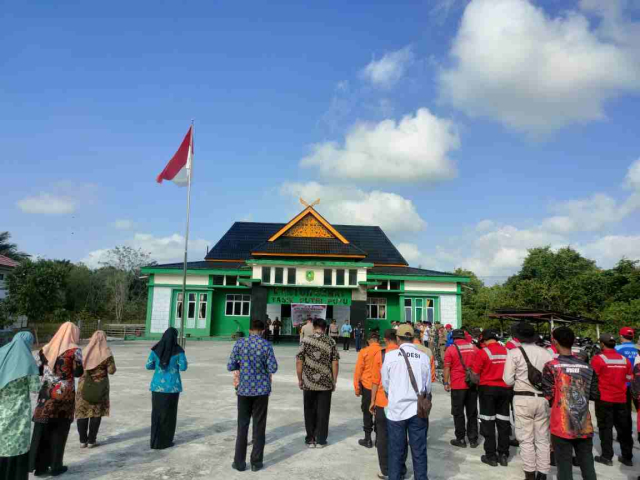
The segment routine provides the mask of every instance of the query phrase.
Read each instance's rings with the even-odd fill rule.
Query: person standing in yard
[[[387,354],[399,348],[397,341],[396,330],[392,328],[384,331],[385,347],[373,356],[371,403],[369,409],[375,420],[376,438],[376,445],[380,469],[379,478],[384,480],[388,478],[388,464],[389,466],[387,423],[387,419],[385,411],[388,404],[388,399],[382,384],[381,369]],[[401,477],[405,476],[407,471],[406,462],[408,451],[405,448],[401,470]]]
[[[92,448],[98,445],[97,436],[101,423],[102,417],[108,417],[110,413],[109,384],[109,375],[116,374],[116,365],[111,351],[108,346],[105,332],[99,330],[94,333],[85,351],[83,360],[84,372],[78,383],[76,398],[76,416],[81,448]]]
[[[300,344],[304,338],[308,337],[313,335],[314,333],[313,321],[311,317],[308,317],[304,326],[303,325],[300,331]]]
[[[339,370],[339,357],[335,341],[325,335],[326,323],[324,319],[316,319],[313,323],[315,332],[311,337],[307,337],[302,341],[296,359],[296,369],[299,387],[303,392],[304,414],[306,433],[305,443],[310,448],[324,448],[327,444],[329,422],[332,393],[336,387]]]
[[[467,341],[463,330],[457,329],[452,332],[453,345],[447,348],[444,358],[444,379],[443,383],[445,391],[451,392],[451,411],[454,419],[456,439],[450,441],[451,445],[462,448],[468,447],[464,437],[468,437],[471,448],[477,448],[478,444],[478,393],[477,388],[466,383],[466,371],[473,363],[478,350],[471,342]]]
[[[621,343],[615,347],[618,352],[627,358],[632,366],[634,366],[639,350],[634,343],[635,329],[628,327],[622,327],[619,332]],[[632,422],[632,404],[634,404],[637,411],[640,411],[640,401],[633,396],[631,390],[631,384],[627,382],[627,394],[628,416],[629,422]],[[639,433],[639,442],[640,440],[640,430]]]
[[[348,351],[350,347],[351,336],[352,332],[352,327],[348,319],[342,326],[340,332],[341,336],[343,339],[343,349],[344,351]]]
[[[551,439],[558,471],[557,480],[572,480],[573,454],[575,450],[575,460],[579,466],[584,480],[596,480],[597,476],[594,468],[593,441],[594,430],[589,409],[589,400],[599,401],[600,397],[597,377],[592,367],[572,354],[572,349],[575,339],[575,333],[568,327],[559,327],[553,331],[553,341],[559,353],[558,357],[550,361],[545,365],[542,376],[543,392],[551,407],[550,424]]]
[[[369,336],[369,345],[360,351],[358,357],[355,368],[353,382],[356,397],[361,397],[361,408],[363,415],[363,425],[365,438],[358,441],[359,445],[369,448],[373,448],[372,436],[373,428],[373,417],[370,411],[370,406],[372,398],[371,390],[372,386],[371,377],[372,379],[373,358],[381,349],[379,341],[379,335],[376,331]]]
[[[356,352],[360,352],[362,348],[362,342],[364,335],[364,330],[361,323],[359,323],[354,330],[354,336]]]
[[[171,327],[165,331],[161,340],[152,348],[146,364],[146,370],[155,370],[150,387],[152,394],[152,419],[150,445],[151,449],[165,449],[173,446],[176,428],[178,406],[180,394],[183,391],[180,372],[186,371],[188,367],[187,359],[183,348],[178,345],[178,330]]]
[[[332,320],[330,325],[329,328],[329,335],[331,339],[333,339],[336,344],[338,343],[339,336],[340,330],[336,322],[336,320]]]
[[[418,392],[431,394],[431,377],[429,360],[426,354],[422,352],[413,344],[414,332],[413,325],[403,325],[396,331],[400,346],[398,350],[386,355],[381,371],[382,383],[389,400],[387,410],[387,421],[389,468],[389,480],[402,480],[402,469],[407,449],[407,437],[408,444],[411,449],[415,480],[428,480],[427,437],[427,419],[418,416]]]
[[[40,386],[39,371],[31,352],[31,347],[34,341],[33,335],[28,332],[19,332],[14,337],[12,341],[0,349],[0,431],[2,435],[0,442],[0,480],[28,480],[29,474],[29,456],[31,428],[31,400],[30,393],[39,391]]]
[[[633,428],[627,402],[627,383],[631,382],[633,375],[633,367],[626,358],[615,350],[616,341],[612,335],[605,333],[600,336],[600,345],[602,353],[593,357],[591,365],[597,375],[600,394],[600,400],[595,402],[597,423],[601,445],[602,455],[594,457],[596,462],[609,466],[613,466],[613,427],[615,427],[622,454],[619,458],[620,462],[627,466],[633,466]]]
[[[249,337],[239,339],[234,346],[227,365],[228,370],[232,372],[239,371],[239,381],[237,389],[238,405],[238,426],[234,460],[232,466],[235,470],[242,471],[246,469],[247,436],[250,423],[253,420],[253,446],[251,456],[251,471],[258,471],[262,469],[269,396],[271,392],[271,376],[277,372],[278,364],[271,344],[261,337],[265,327],[262,321],[256,320],[252,322]]]
[[[481,461],[493,467],[502,466],[508,466],[510,425],[509,406],[511,398],[511,388],[504,382],[503,377],[507,355],[507,349],[498,342],[498,334],[495,330],[485,329],[481,335],[481,341],[484,346],[476,355],[471,367],[472,371],[479,376],[479,384],[478,388],[480,409],[479,415],[484,444],[485,455],[481,456]]]
[[[276,317],[276,318],[272,325],[273,329],[273,344],[275,345],[279,344],[280,340],[280,335],[282,324],[278,317]]]
[[[77,345],[80,339],[80,331],[77,326],[70,322],[62,324],[50,342],[39,351],[37,362],[42,379],[42,383],[33,417],[34,427],[30,452],[30,470],[37,476],[46,474],[49,469],[52,476],[58,476],[69,470],[63,463],[64,454],[71,424],[74,418],[75,406],[75,379],[83,374],[82,350]]]
[[[514,336],[519,346],[508,351],[503,376],[504,382],[510,386],[514,386],[513,399],[513,408],[515,416],[515,430],[519,445],[526,480],[546,480],[550,469],[549,409],[549,405],[543,394],[539,384],[534,386],[529,378],[529,370],[528,363],[541,374],[545,364],[554,358],[545,348],[535,345],[536,335],[534,327],[527,323],[520,323],[514,331]]]

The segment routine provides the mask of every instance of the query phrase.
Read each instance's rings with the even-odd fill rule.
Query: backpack
[[[542,372],[532,365],[523,347],[521,346],[517,348],[522,352],[524,358],[527,365],[528,379],[531,385],[538,391],[542,391],[542,379],[543,377]]]
[[[458,353],[461,364],[465,372],[465,382],[468,386],[468,387],[472,388],[478,385],[480,381],[479,375],[473,372],[465,363],[459,347],[454,343],[453,345],[456,349]]]

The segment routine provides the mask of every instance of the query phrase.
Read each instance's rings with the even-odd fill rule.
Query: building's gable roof
[[[209,252],[206,257],[207,260],[246,260],[252,257],[252,251],[266,242],[285,227],[283,223],[236,222]],[[379,226],[334,225],[332,227],[349,241],[349,245],[343,246],[352,246],[366,254],[366,261],[378,264],[403,265],[409,265]],[[299,238],[283,237],[289,240],[304,240]],[[305,240],[313,241],[322,240],[316,238],[309,238]],[[276,243],[283,238],[282,236],[272,243]],[[299,247],[302,243],[294,245]]]
[[[290,237],[284,236],[280,236],[277,240],[264,242],[253,248],[251,252],[253,256],[276,256],[280,255],[305,256],[329,256],[358,258],[362,259],[366,257],[366,253],[355,245],[351,244],[345,244],[337,238]]]
[[[309,206],[267,240],[272,243],[283,236],[287,237],[304,238],[334,238],[344,244],[349,244],[349,241],[316,211],[312,206]]]
[[[19,264],[18,262],[10,258],[3,255],[0,255],[0,266],[3,267],[14,268],[18,266]]]

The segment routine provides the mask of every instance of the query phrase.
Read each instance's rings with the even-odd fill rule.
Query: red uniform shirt
[[[591,365],[597,375],[601,401],[615,403],[626,403],[627,382],[631,381],[633,374],[633,369],[626,358],[614,349],[605,349],[602,353],[593,357]]]
[[[476,354],[474,361],[471,367],[474,373],[480,375],[480,386],[491,386],[509,388],[503,380],[503,376],[507,354],[507,348],[503,346],[498,342],[494,342],[487,345]]]
[[[513,338],[512,338],[505,345],[508,350],[510,350],[518,348],[522,345],[521,344],[517,339]]]
[[[454,345],[457,345],[463,358],[465,365],[470,369],[474,361],[475,356],[478,350],[473,344],[465,340],[455,340],[453,345],[447,348],[445,353],[444,364],[445,368],[450,368],[450,387],[454,390],[465,389],[469,388],[465,381],[466,373],[460,361],[459,355]]]

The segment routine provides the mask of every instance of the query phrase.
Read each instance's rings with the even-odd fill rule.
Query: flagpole
[[[185,325],[185,318],[188,313],[188,301],[186,291],[187,271],[188,249],[190,214],[191,186],[191,182],[194,152],[193,151],[193,141],[195,129],[194,120],[192,120],[191,129],[191,141],[189,151],[190,157],[187,161],[189,165],[188,171],[187,190],[186,232],[185,237],[184,259],[183,274],[182,299],[183,297],[182,313],[180,333],[180,343],[183,348],[186,348]]]

